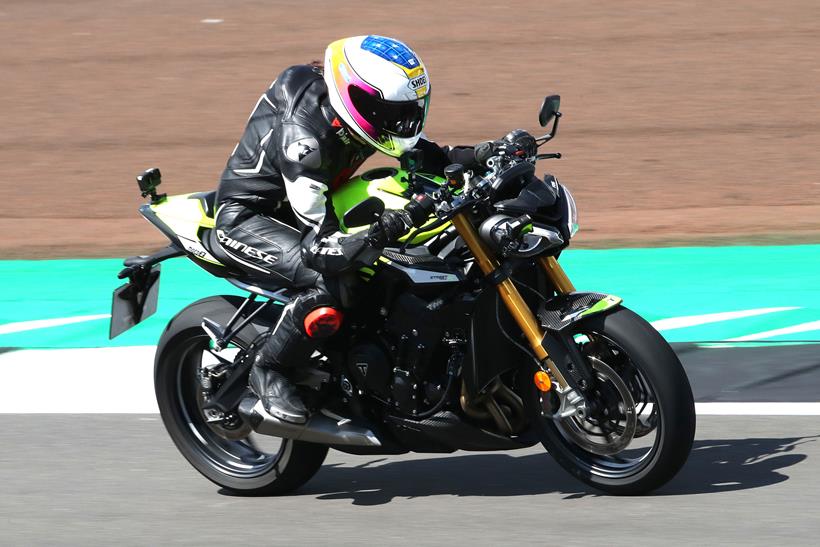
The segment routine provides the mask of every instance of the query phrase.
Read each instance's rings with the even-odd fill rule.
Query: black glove
[[[413,223],[410,214],[404,210],[387,210],[382,213],[379,222],[372,224],[369,230],[368,234],[376,244],[383,247],[396,241],[408,232]]]
[[[495,150],[504,143],[501,141],[486,141],[475,145],[474,150],[475,159],[476,163],[485,168],[487,160],[492,157],[498,155]]]
[[[516,129],[507,134],[503,139],[492,141],[486,141],[475,145],[474,150],[476,162],[482,166],[486,166],[486,161],[490,158],[496,156],[506,156],[527,157],[534,156],[537,152],[536,140],[526,130]]]

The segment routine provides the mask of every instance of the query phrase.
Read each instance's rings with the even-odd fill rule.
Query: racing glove
[[[404,210],[387,210],[382,213],[379,221],[371,226],[367,234],[375,244],[380,247],[386,246],[396,241],[404,235],[408,233],[413,224],[410,214]]]
[[[507,134],[503,139],[491,141],[486,141],[475,145],[474,149],[475,159],[478,164],[485,167],[487,160],[495,156],[514,156],[525,157],[534,156],[537,152],[536,140],[526,130],[516,129]]]

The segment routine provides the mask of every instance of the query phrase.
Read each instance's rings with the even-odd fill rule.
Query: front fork
[[[497,284],[498,291],[507,308],[525,335],[537,359],[546,366],[556,385],[558,394],[570,395],[572,390],[563,375],[549,355],[542,342],[545,334],[533,313],[510,278],[505,278]],[[485,276],[491,276],[501,265],[481,240],[470,220],[463,212],[452,218],[452,223],[476,259]],[[554,257],[539,257],[538,261],[558,293],[565,294],[575,291],[574,287]]]

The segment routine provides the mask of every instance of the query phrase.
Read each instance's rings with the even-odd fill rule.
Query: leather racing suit
[[[319,306],[339,306],[339,297],[334,289],[334,277],[354,268],[356,255],[364,245],[363,238],[342,233],[332,203],[332,192],[346,182],[374,150],[358,140],[336,115],[330,105],[327,88],[319,69],[307,64],[287,68],[260,98],[249,118],[243,135],[230,157],[221,178],[217,194],[216,234],[220,245],[237,266],[253,276],[269,276],[292,288],[303,289],[301,295],[286,306],[278,322],[256,356],[255,364],[280,370],[305,363],[319,342],[307,336],[303,324],[305,316]],[[422,138],[417,145],[424,153],[423,169],[427,172],[442,172],[445,166],[454,161],[470,165],[474,160],[473,148],[441,148]],[[255,386],[253,374],[250,383],[259,396],[266,386]],[[277,416],[297,422],[299,417]]]

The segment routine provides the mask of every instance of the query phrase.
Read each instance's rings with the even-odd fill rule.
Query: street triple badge
[[[288,145],[286,152],[286,156],[292,161],[301,163],[307,167],[314,168],[320,167],[321,163],[321,155],[319,151],[319,145],[317,139],[310,137],[298,140]]]

